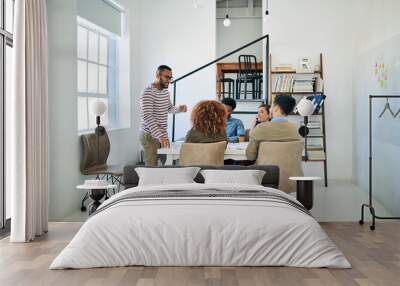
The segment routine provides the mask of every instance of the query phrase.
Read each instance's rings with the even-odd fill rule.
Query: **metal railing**
[[[177,104],[176,103],[176,98],[177,82],[214,64],[226,58],[231,55],[252,45],[265,39],[266,39],[265,67],[266,67],[264,86],[264,91],[266,103],[267,105],[269,90],[269,35],[267,34],[236,49],[198,68],[172,81],[171,84],[173,84],[173,105]],[[172,142],[176,141],[175,140],[175,114],[173,115],[172,132]]]

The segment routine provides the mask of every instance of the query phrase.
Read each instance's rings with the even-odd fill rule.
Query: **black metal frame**
[[[266,66],[264,88],[265,100],[265,104],[268,104],[269,90],[269,35],[267,34],[236,49],[210,62],[184,75],[178,78],[171,82],[173,85],[173,105],[176,105],[176,96],[177,82],[211,65],[216,63],[225,58],[233,54],[254,44],[265,39],[266,39],[266,51],[265,60]],[[175,140],[175,114],[173,115],[172,130],[172,142],[176,141]]]
[[[0,179],[1,183],[0,187],[1,207],[1,211],[2,213],[0,221],[0,228],[3,233],[10,230],[10,220],[6,220],[6,206],[5,183],[5,177],[4,173],[5,167],[5,138],[4,134],[6,126],[5,121],[5,98],[6,84],[5,80],[6,70],[5,63],[6,65],[6,47],[8,46],[13,47],[13,34],[7,31],[5,26],[6,24],[6,13],[5,0],[0,0],[1,9],[0,36],[0,57],[2,65],[0,68],[0,93],[1,99],[0,107],[1,105],[0,116],[2,121],[0,129],[1,151],[0,159],[1,168]]]
[[[252,99],[261,99],[261,88],[262,76],[257,71],[252,68],[252,65],[257,66],[257,61],[256,56],[252,55],[239,55],[239,69],[238,76],[236,80],[236,91],[235,95],[236,99],[240,99],[240,96],[242,92],[241,85],[243,81],[244,85],[244,98],[246,101],[248,92],[247,88],[247,84],[251,82],[252,88],[251,92],[252,96]]]
[[[400,95],[369,95],[369,202],[367,205],[366,203],[362,204],[361,209],[361,218],[359,221],[360,225],[364,224],[364,209],[365,207],[369,208],[370,212],[372,216],[372,225],[370,225],[370,229],[373,230],[375,229],[375,220],[378,219],[392,219],[399,220],[400,218],[400,217],[384,217],[376,215],[375,210],[372,203],[372,105],[373,99],[380,98],[378,99],[400,98]]]
[[[112,174],[97,174],[96,177],[96,179],[103,180],[105,177],[107,182],[108,181],[111,179],[111,184],[113,185],[117,182],[118,182],[117,193],[120,191],[121,184],[123,187],[124,185],[120,176],[115,176]],[[81,211],[84,212],[88,209],[86,207],[85,204],[86,200],[90,198],[90,192],[88,191],[86,191],[85,195],[82,197],[81,202]],[[105,189],[105,198],[107,199],[112,196],[108,193],[108,189]],[[113,188],[112,191],[113,191],[113,195],[115,195],[115,188]],[[101,177],[99,176],[102,175]]]
[[[5,226],[2,228],[0,228],[0,240],[8,236],[9,236],[10,232],[11,223],[11,219],[10,218],[5,220]]]

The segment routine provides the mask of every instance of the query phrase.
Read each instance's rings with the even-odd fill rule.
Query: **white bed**
[[[51,264],[49,269],[107,267],[135,265],[158,266],[279,266],[349,268],[350,264],[313,217],[294,205],[297,201],[290,196],[278,190],[262,186],[231,184],[193,184],[135,187],[119,193],[101,205],[98,212],[87,220],[69,244]],[[203,193],[212,192],[262,191],[273,199],[267,199],[249,196],[228,196],[224,197],[214,196],[175,196],[171,197],[122,199],[141,194],[170,191],[174,190]],[[279,197],[289,200],[292,204],[283,202]]]

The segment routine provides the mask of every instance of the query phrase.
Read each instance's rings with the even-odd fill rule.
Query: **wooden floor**
[[[369,230],[368,225],[360,226],[356,223],[323,223],[322,225],[332,239],[343,252],[352,264],[353,268],[348,270],[334,269],[312,269],[281,267],[135,267],[109,268],[82,270],[48,270],[49,264],[68,242],[80,227],[82,223],[51,223],[49,233],[42,238],[28,244],[10,244],[7,238],[0,241],[0,286],[35,285],[132,285],[143,286],[164,285],[168,286],[191,285],[249,285],[253,286],[270,285],[374,285],[400,285],[400,222],[379,222],[374,232]]]

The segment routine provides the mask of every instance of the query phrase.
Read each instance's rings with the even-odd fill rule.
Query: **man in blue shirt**
[[[224,104],[227,111],[227,132],[228,142],[232,143],[236,143],[239,142],[239,137],[241,136],[245,136],[246,134],[243,123],[240,119],[234,118],[231,115],[234,110],[236,107],[236,102],[234,99],[228,98],[224,98],[221,102]]]

